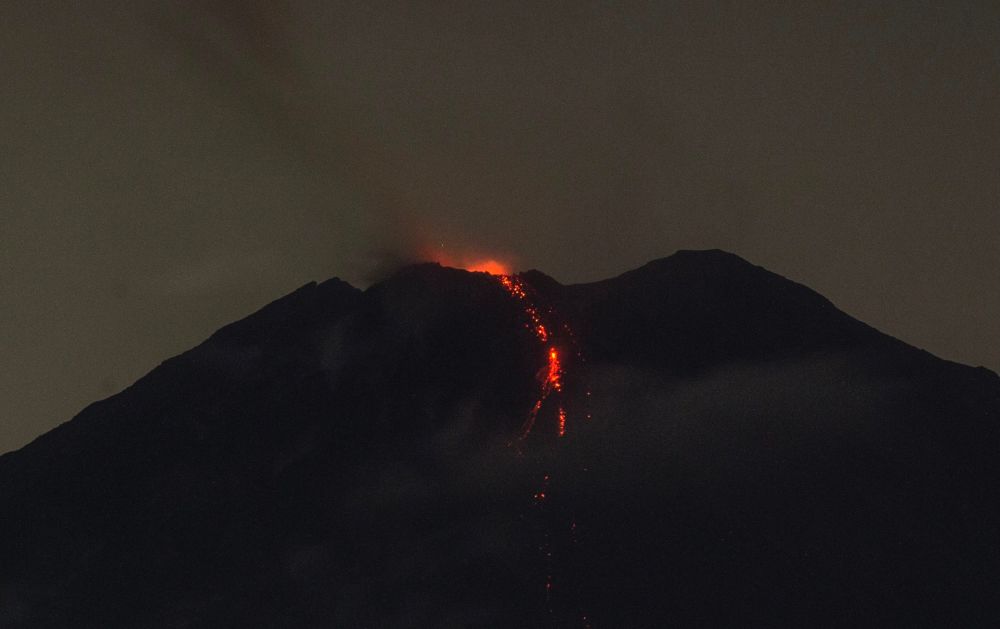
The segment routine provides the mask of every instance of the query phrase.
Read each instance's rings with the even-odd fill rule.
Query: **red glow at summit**
[[[425,247],[421,258],[439,263],[443,266],[457,268],[472,272],[481,272],[496,276],[505,276],[513,273],[512,265],[509,260],[504,260],[500,255],[471,252],[457,253],[445,251],[443,247]]]

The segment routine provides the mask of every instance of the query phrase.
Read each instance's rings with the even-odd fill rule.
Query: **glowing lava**
[[[472,272],[482,272],[497,276],[502,276],[506,277],[510,272],[509,268],[504,264],[494,259],[487,259],[473,262],[465,266],[465,270]]]
[[[417,259],[435,262],[443,266],[462,269],[471,272],[485,273],[499,277],[511,274],[510,264],[495,256],[479,254],[468,251],[446,251],[443,244],[439,247],[424,246],[418,250]]]
[[[510,296],[519,303],[525,316],[525,326],[533,333],[544,352],[545,364],[538,372],[539,393],[520,429],[518,441],[523,442],[530,436],[542,411],[555,419],[554,433],[557,439],[567,436],[568,415],[564,401],[564,383],[565,369],[563,348],[556,344],[556,334],[564,339],[570,352],[568,356],[583,360],[569,324],[555,325],[552,319],[555,314],[551,306],[545,310],[546,320],[537,304],[534,293],[518,276],[485,270],[493,275]],[[571,516],[568,522],[559,522],[565,515],[557,499],[555,505],[546,506],[553,494],[550,489],[550,476],[546,474],[540,486],[532,494],[533,509],[545,528],[544,538],[538,547],[546,567],[544,583],[545,602],[550,615],[555,614],[553,595],[558,596],[561,582],[556,562],[564,547],[557,540],[567,535],[572,546],[576,544],[577,533],[576,520]],[[588,616],[577,607],[577,621],[586,629],[591,626]]]
[[[563,367],[560,357],[560,350],[554,345],[547,345],[547,366],[539,378],[541,382],[539,397],[533,406],[521,428],[520,439],[524,440],[531,432],[545,401],[554,393],[561,393],[563,389]],[[550,334],[536,306],[532,303],[525,285],[518,277],[509,275],[499,275],[498,280],[510,295],[520,301],[528,320],[526,324],[542,344],[549,344]],[[560,404],[557,415],[557,433],[560,437],[566,435],[566,411]]]
[[[562,369],[557,348],[550,348],[548,358],[548,373],[546,382],[554,391],[562,391]]]
[[[503,287],[514,297],[523,303],[524,310],[529,319],[531,328],[539,339],[543,343],[548,341],[549,335],[548,331],[542,320],[540,315],[535,307],[530,301],[523,282],[515,276],[507,275],[499,275],[498,278]]]

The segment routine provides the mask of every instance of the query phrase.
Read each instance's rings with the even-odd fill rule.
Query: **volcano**
[[[502,276],[425,264],[408,267],[363,292],[337,279],[302,287],[160,365],[123,392],[89,406],[71,420],[0,460],[0,625],[7,627],[375,627],[994,626],[1000,606],[1000,379],[993,372],[940,360],[853,319],[811,290],[722,251],[684,251],[603,282],[565,286],[538,271]]]

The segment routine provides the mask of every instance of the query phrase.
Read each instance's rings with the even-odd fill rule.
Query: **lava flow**
[[[575,348],[574,334],[568,324],[547,326],[531,290],[519,276],[506,274],[493,274],[509,295],[520,303],[525,316],[525,324],[544,348],[546,360],[544,366],[538,371],[539,391],[537,398],[520,429],[518,441],[523,442],[531,435],[543,408],[553,409],[546,404],[551,398],[555,401],[553,417],[555,422],[554,433],[559,440],[567,435],[568,414],[563,400],[565,367],[563,360],[563,349],[557,345],[554,331],[561,331],[569,341],[569,345]],[[545,602],[550,615],[554,614],[553,596],[558,594],[558,582],[554,554],[561,554],[555,547],[566,549],[566,545],[556,541],[569,535],[570,547],[576,544],[576,520],[558,507],[553,511],[545,506],[551,494],[550,485],[552,477],[545,473],[541,486],[533,494],[533,507],[545,530],[539,549],[546,566],[544,585]],[[591,623],[586,613],[577,608],[578,620],[584,629],[590,629]],[[555,313],[550,306],[545,313],[550,324]],[[580,358],[580,351],[576,348],[573,354]]]
[[[526,439],[534,427],[539,413],[547,399],[554,393],[561,394],[563,389],[563,365],[560,358],[560,350],[553,344],[549,345],[551,334],[543,321],[538,309],[533,303],[524,284],[518,277],[510,275],[498,275],[499,281],[511,296],[521,301],[528,320],[528,325],[540,342],[547,345],[547,365],[544,371],[540,373],[541,386],[539,395],[521,428],[519,436],[521,440]],[[566,411],[561,403],[557,411],[557,435],[561,437],[566,435]]]
[[[551,417],[554,422],[553,431],[544,433],[554,435],[557,442],[567,436],[569,420],[565,399],[565,358],[572,356],[582,358],[571,327],[564,321],[558,326],[554,322],[557,318],[554,309],[550,306],[543,312],[538,305],[535,292],[518,275],[510,274],[503,265],[491,259],[471,265],[464,265],[465,270],[486,273],[495,278],[507,293],[518,302],[525,317],[524,323],[540,344],[545,360],[544,366],[536,373],[539,384],[538,395],[519,431],[517,440],[509,444],[522,456],[540,416]],[[561,579],[558,559],[565,557],[577,543],[577,522],[571,511],[557,497],[556,504],[549,504],[553,497],[551,486],[553,479],[549,474],[545,474],[540,485],[532,493],[532,510],[543,531],[538,548],[545,565],[543,588],[546,606],[554,621],[556,613],[554,597],[560,598],[560,583],[564,593],[573,579],[564,573],[565,579]],[[586,613],[575,605],[575,612],[565,611],[576,616],[576,620],[583,629],[591,629],[591,621]],[[558,337],[565,340],[561,346],[557,343]],[[570,354],[564,353],[568,346]],[[589,398],[589,390],[584,393]]]

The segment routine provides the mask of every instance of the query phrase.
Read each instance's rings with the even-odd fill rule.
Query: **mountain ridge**
[[[953,617],[978,627],[999,610],[988,596],[1000,566],[989,532],[1000,527],[1000,378],[990,372],[944,361],[853,320],[816,292],[724,252],[682,252],[598,283],[564,285],[535,270],[509,279],[429,264],[413,265],[362,291],[338,279],[305,285],[164,362],[119,394],[91,405],[71,420],[0,461],[0,620],[6,626],[402,626],[639,627],[657,623],[807,622],[825,624],[900,619],[922,626]]]
[[[652,260],[639,267],[602,280],[568,284],[563,284],[536,268],[517,273],[529,278],[531,283],[570,292],[607,286],[624,278],[629,279],[641,274],[658,271],[683,258],[724,260],[731,263],[742,264],[744,270],[753,269],[793,285],[804,289],[846,316],[886,337],[938,360],[965,368],[979,370],[1000,381],[1000,374],[982,365],[976,366],[942,358],[926,350],[906,343],[885,332],[879,331],[841,311],[824,296],[804,285],[749,262],[740,256],[720,249],[698,250],[682,250],[668,256]],[[117,396],[157,369],[175,359],[185,355],[210,341],[224,338],[228,335],[246,333],[244,328],[263,317],[275,314],[275,310],[312,291],[322,291],[332,286],[360,295],[376,289],[383,283],[422,269],[438,268],[470,273],[431,261],[407,265],[386,279],[375,283],[365,289],[360,289],[336,276],[322,281],[311,281],[265,305],[244,317],[221,327],[210,335],[206,340],[176,356],[166,359],[132,384],[121,391],[87,405],[78,415],[82,414],[95,404],[99,404]],[[0,454],[0,459],[7,455],[19,449]]]

